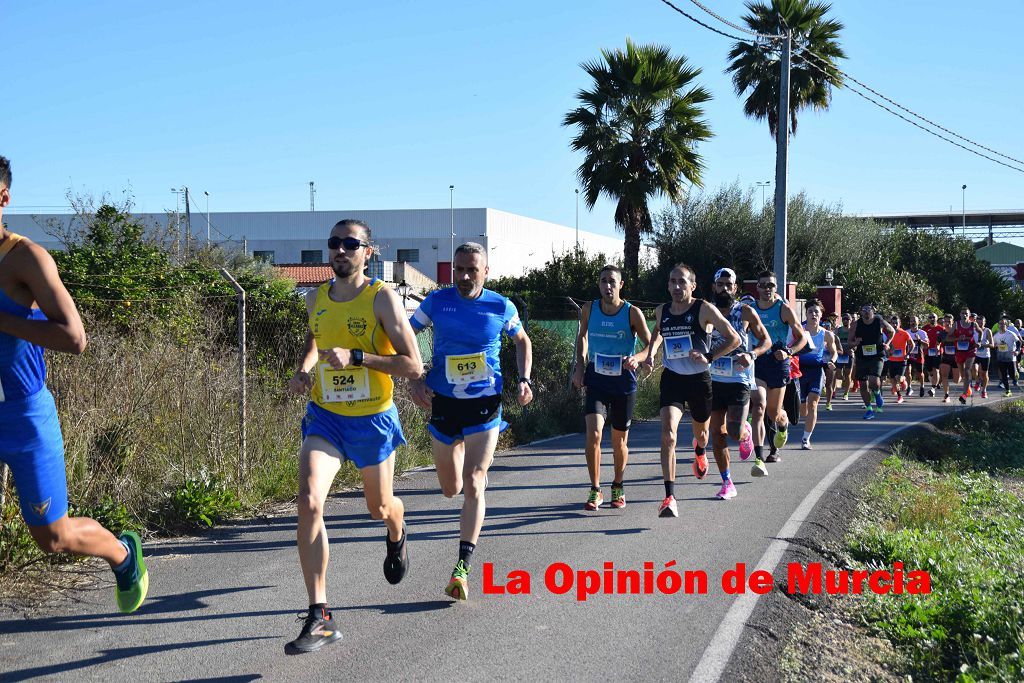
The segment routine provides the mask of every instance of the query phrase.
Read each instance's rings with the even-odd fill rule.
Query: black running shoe
[[[776,453],[770,453],[764,460],[765,463],[777,463],[782,461],[782,458]]]
[[[386,533],[386,542],[387,552],[383,567],[384,574],[388,582],[392,584],[396,584],[400,583],[408,571],[409,565],[409,559],[407,547],[407,533],[405,524],[403,521],[402,534],[401,539],[397,542],[392,542]]]
[[[923,398],[925,394],[925,388],[922,386],[919,391],[919,397]]]
[[[305,622],[298,638],[287,644],[286,651],[301,653],[306,653],[314,651],[328,644],[342,639],[342,633],[335,629],[336,625],[330,612],[319,608],[310,608],[305,615],[300,614],[298,620]]]

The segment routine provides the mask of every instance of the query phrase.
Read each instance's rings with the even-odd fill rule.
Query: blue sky
[[[309,180],[317,182],[317,209],[448,207],[450,184],[455,184],[455,206],[489,206],[573,226],[575,170],[582,158],[567,147],[573,132],[559,124],[588,80],[578,64],[598,57],[600,48],[623,46],[625,38],[665,44],[704,70],[698,81],[714,94],[705,114],[716,136],[698,149],[706,161],[705,188],[774,179],[774,147],[765,123],[746,119],[723,68],[731,42],[692,23],[656,0],[451,3],[223,2],[136,3],[6,2],[1,10],[5,45],[3,154],[13,160],[13,211],[43,212],[63,204],[66,190],[118,197],[130,192],[141,212],[174,209],[172,187],[189,186],[203,209],[207,190],[212,211],[307,209]],[[830,14],[846,24],[841,40],[849,58],[841,68],[903,104],[972,139],[1015,157],[1024,158],[1022,66],[1018,31],[1024,20],[1024,2],[995,0],[971,8],[949,1],[838,0]],[[962,183],[968,209],[1024,209],[1024,175],[966,153],[919,131],[848,92],[836,91],[830,112],[804,112],[791,149],[790,189],[859,213],[960,209]],[[613,203],[602,200],[591,213],[581,208],[580,227],[612,234]],[[705,0],[718,13],[736,20],[745,10],[737,0]],[[716,22],[685,0],[676,3],[711,24]]]

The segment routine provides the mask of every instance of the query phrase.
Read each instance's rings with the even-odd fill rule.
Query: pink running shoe
[[[747,460],[753,451],[754,447],[752,439],[752,427],[748,423],[744,423],[743,428],[746,431],[739,443],[739,453],[742,460]]]
[[[716,497],[723,500],[727,500],[736,497],[737,493],[734,485],[731,479],[726,481],[716,495]]]

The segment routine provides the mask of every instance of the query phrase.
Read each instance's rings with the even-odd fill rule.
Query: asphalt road
[[[475,556],[468,604],[455,604],[442,593],[457,554],[460,499],[441,497],[433,470],[413,472],[395,483],[407,509],[412,569],[400,586],[389,586],[382,574],[384,527],[370,519],[358,492],[331,496],[326,513],[332,552],[327,592],[345,639],[311,655],[287,656],[283,646],[300,631],[297,616],[307,605],[294,544],[295,516],[241,521],[198,537],[147,543],[146,552],[152,580],[148,600],[134,616],[117,614],[110,586],[24,613],[0,610],[0,681],[40,678],[58,680],[278,680],[571,679],[684,680],[696,671],[713,677],[734,653],[726,640],[741,635],[748,611],[720,587],[721,574],[741,562],[754,568],[781,530],[794,534],[812,506],[804,499],[849,455],[899,426],[956,409],[925,397],[890,407],[874,422],[864,422],[856,402],[839,402],[831,414],[823,411],[811,452],[799,451],[801,427],[793,429],[781,463],[770,466],[770,477],[755,480],[732,448],[738,497],[728,502],[713,498],[721,483],[712,460],[707,479],[698,482],[691,473],[689,452],[681,452],[676,492],[681,518],[664,520],[656,516],[662,497],[657,423],[636,423],[631,434],[631,458],[626,478],[627,508],[583,511],[587,487],[581,435],[572,435],[499,454],[491,471],[487,521]],[[707,594],[599,594],[578,602],[575,592],[555,596],[544,585],[545,569],[561,561],[576,570],[601,570],[607,561],[619,569],[642,570],[646,561],[659,571],[672,560],[676,569],[703,570],[708,578]],[[512,570],[526,571],[532,579],[530,595],[481,595],[482,563],[492,562],[499,583]],[[704,653],[717,630],[716,646]],[[679,442],[689,443],[688,427]]]

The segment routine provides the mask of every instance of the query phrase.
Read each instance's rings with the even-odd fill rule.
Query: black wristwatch
[[[352,349],[351,354],[352,364],[356,367],[362,367],[364,359],[364,354],[363,350],[359,349]]]
[[[533,385],[532,381],[528,378],[520,378],[519,381],[520,383],[524,383],[532,389]]]

